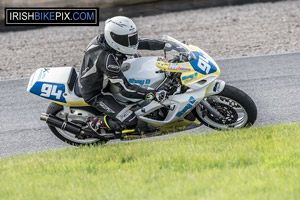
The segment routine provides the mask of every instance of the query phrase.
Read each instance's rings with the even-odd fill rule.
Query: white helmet
[[[122,16],[116,16],[105,21],[104,34],[105,39],[109,46],[118,51],[124,54],[131,55],[135,54],[138,46],[138,36],[136,26],[132,20],[126,17]]]

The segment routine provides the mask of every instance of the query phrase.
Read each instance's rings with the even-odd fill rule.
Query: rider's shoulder
[[[95,37],[91,40],[86,49],[85,52],[97,50],[101,49],[105,49],[105,46],[100,36],[99,35]]]

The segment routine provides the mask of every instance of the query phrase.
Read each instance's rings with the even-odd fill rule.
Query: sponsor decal
[[[188,71],[192,70],[190,68],[179,66],[178,64],[170,63],[168,69],[173,70],[177,70]],[[186,66],[185,64],[184,66]]]
[[[116,118],[122,122],[130,116],[133,112],[127,108],[125,108],[119,112],[116,117]]]
[[[44,79],[44,78],[46,75],[46,73],[49,73],[50,69],[51,68],[43,68],[45,69],[41,69],[37,80],[39,80]]]
[[[110,108],[102,101],[101,101],[97,103],[99,104],[98,105],[107,112],[110,113],[115,113],[115,111]]]
[[[181,63],[181,67],[186,68],[184,67],[189,67],[189,64],[187,63]]]
[[[198,78],[197,75],[198,77],[198,72],[195,72],[194,74],[186,76],[183,76],[182,79],[183,82],[186,83]]]
[[[180,117],[185,113],[192,108],[196,101],[192,96],[191,96],[189,100],[187,105],[182,109],[184,110],[182,110],[176,114],[176,117]]]
[[[129,79],[129,83],[132,84],[147,85],[149,85],[151,81],[150,79],[143,80]]]
[[[107,68],[107,70],[113,72],[117,73],[120,72],[121,68],[119,65],[108,65]]]
[[[111,22],[121,27],[128,26],[126,24],[122,24],[122,22],[120,22],[114,21],[110,19],[111,20],[107,21],[108,22],[106,23]]]

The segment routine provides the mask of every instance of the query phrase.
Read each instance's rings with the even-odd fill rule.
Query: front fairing
[[[219,77],[220,75],[220,70],[216,62],[208,55],[205,52],[199,48],[195,46],[191,45],[185,45],[186,48],[194,55],[194,59],[191,60],[186,62],[174,63],[169,63],[168,61],[158,60],[156,64],[156,66],[164,71],[175,72],[181,73],[181,83],[184,85],[188,85],[202,80],[203,79],[207,78],[209,76]]]

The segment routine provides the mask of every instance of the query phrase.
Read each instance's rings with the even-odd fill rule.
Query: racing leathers
[[[120,92],[124,97],[139,99],[144,99],[150,95],[155,96],[155,90],[150,88],[145,89],[137,85],[131,85],[125,77],[121,69],[122,62],[127,58],[125,55],[118,52],[111,48],[106,42],[102,33],[91,41],[86,50],[79,76],[79,84],[80,92],[85,101],[90,105],[109,117],[104,119],[107,127],[119,131],[130,128],[134,128],[138,122],[136,115],[124,105],[117,102],[110,92],[108,87],[109,83],[114,85],[120,88]],[[165,44],[164,42],[156,40],[144,39],[140,39],[139,42],[138,49],[149,50],[159,50],[164,48]]]

